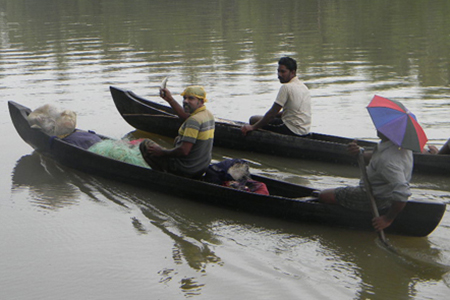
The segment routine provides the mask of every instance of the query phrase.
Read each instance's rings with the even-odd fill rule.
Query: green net
[[[131,164],[137,165],[143,167],[150,168],[143,158],[139,150],[138,145],[132,145],[129,141],[125,140],[104,140],[97,143],[90,147],[88,150],[97,154],[121,161]]]

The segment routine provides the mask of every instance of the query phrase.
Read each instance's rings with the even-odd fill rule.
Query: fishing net
[[[139,150],[138,144],[134,144],[127,140],[104,140],[97,143],[90,147],[88,150],[97,154],[121,161],[131,164],[137,165],[143,167],[150,168],[143,158]]]

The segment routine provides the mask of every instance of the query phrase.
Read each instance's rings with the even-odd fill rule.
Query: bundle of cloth
[[[46,104],[40,107],[39,107],[30,113],[27,118],[29,123],[32,128],[37,128],[48,134],[48,135],[62,137],[66,136],[70,134],[75,130],[76,126],[77,117],[76,113],[70,110],[63,110],[56,107],[50,104]]]
[[[77,119],[77,115],[74,111],[61,109],[51,104],[46,104],[39,107],[30,113],[27,118],[29,123],[32,128],[37,128],[51,136],[57,137],[65,141],[78,146],[84,149],[87,149],[93,145],[101,141],[101,138],[93,132],[78,130],[76,129]]]
[[[251,178],[248,161],[240,159],[226,159],[226,160],[210,165],[207,170],[204,177],[205,181],[216,184],[222,185],[241,190],[266,195],[270,195],[267,187],[264,183],[256,181]]]
[[[66,142],[73,144],[79,147],[100,155],[148,168],[149,167],[142,157],[137,146],[138,141],[120,140],[104,140],[93,131],[85,131],[76,129],[77,119],[76,113],[70,110],[66,110],[60,109],[53,105],[48,104],[39,107],[30,113],[27,118],[29,123],[32,128],[37,128],[51,136],[59,138]]]

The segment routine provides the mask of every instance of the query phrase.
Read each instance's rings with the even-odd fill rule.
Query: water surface
[[[450,52],[450,4],[446,1],[296,1],[292,0],[134,1],[111,0],[107,1],[0,0],[0,101],[4,108],[0,113],[2,159],[0,187],[3,195],[0,204],[0,298],[9,299],[275,299],[445,299],[449,292],[448,275],[442,268],[428,264],[412,267],[377,246],[375,234],[309,224],[285,222],[210,206],[99,178],[63,167],[41,157],[22,141],[13,128],[6,106],[9,99],[34,108],[48,102],[78,112],[78,126],[120,139],[134,130],[122,120],[109,95],[109,85],[131,90],[140,95],[164,103],[158,96],[158,85],[165,76],[169,76],[168,88],[177,95],[188,85],[201,83],[208,92],[208,107],[217,117],[246,121],[251,115],[264,113],[273,103],[280,85],[276,77],[277,59],[288,54],[299,61],[299,76],[309,87],[313,101],[313,132],[376,140],[375,131],[365,108],[375,94],[401,101],[415,113],[433,145],[441,146],[450,136],[449,112]],[[220,149],[215,149],[214,158],[237,157],[251,160],[253,172],[317,188],[324,188],[358,183],[357,168]],[[424,257],[430,261],[450,265],[450,219],[446,214],[438,229],[426,238],[389,237],[392,243],[406,252]],[[450,185],[447,177],[415,175],[412,183],[414,200],[425,198],[449,203]]]

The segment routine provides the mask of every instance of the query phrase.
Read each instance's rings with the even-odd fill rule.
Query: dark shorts
[[[147,147],[153,144],[159,145],[150,139],[146,139],[140,143],[139,148],[142,155],[144,159],[147,163],[152,169],[177,175],[189,178],[198,179],[202,176],[204,172],[193,174],[187,173],[182,171],[177,167],[177,163],[176,158],[166,157],[158,157],[147,154]]]
[[[262,127],[262,129],[263,129],[274,132],[287,135],[297,135],[291,131],[283,122],[281,118],[276,118],[273,120],[268,124]]]
[[[362,187],[358,186],[350,186],[348,187],[341,187],[335,189],[335,197],[337,202],[341,205],[347,208],[355,210],[364,211],[371,211],[371,207],[370,200],[366,192]],[[389,207],[391,202],[387,199],[381,200],[376,198],[377,207],[380,209],[384,208]]]

